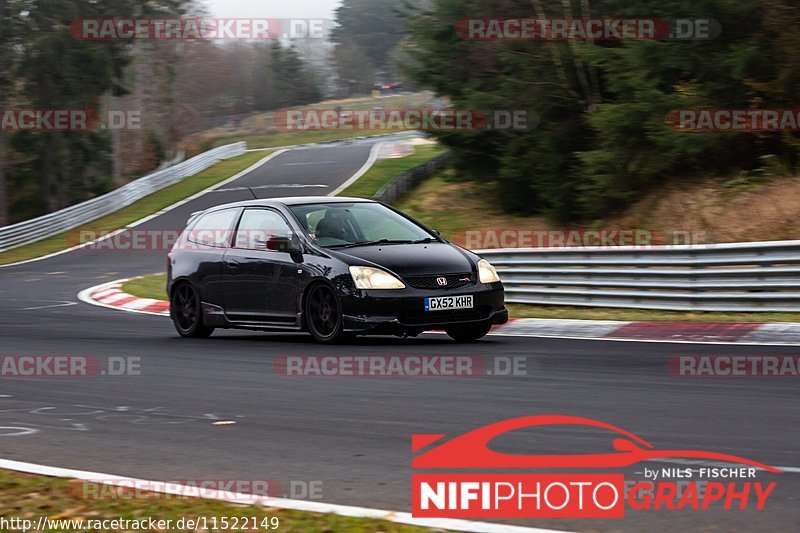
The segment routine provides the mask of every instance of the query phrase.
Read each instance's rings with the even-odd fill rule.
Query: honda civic
[[[209,337],[216,327],[276,331],[308,331],[319,343],[334,343],[360,335],[416,336],[425,331],[443,330],[455,341],[468,342],[483,338],[494,325],[508,322],[508,313],[504,305],[504,290],[495,268],[477,255],[445,240],[440,234],[399,211],[380,202],[352,198],[304,197],[248,201],[218,206],[193,215],[168,256],[167,291],[170,297],[170,314],[179,335],[186,337]]]

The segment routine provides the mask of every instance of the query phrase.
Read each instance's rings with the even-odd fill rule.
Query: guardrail
[[[210,150],[181,163],[159,170],[103,195],[92,199],[46,215],[0,228],[0,252],[38,241],[77,227],[125,207],[149,195],[208,168],[220,161],[244,154],[246,149],[246,143],[239,142]]]
[[[496,266],[506,289],[506,301],[510,303],[694,311],[780,312],[789,311],[800,312],[800,240],[751,243],[654,247],[650,248],[510,249],[483,250],[476,252]]]
[[[156,170],[162,170],[176,165],[182,163],[185,159],[186,154],[185,150],[181,150],[174,156],[173,160],[162,162]]]
[[[410,189],[429,177],[433,174],[447,167],[451,159],[451,153],[445,152],[412,169],[406,171],[395,177],[375,194],[371,199],[387,203],[393,203],[401,196]]]

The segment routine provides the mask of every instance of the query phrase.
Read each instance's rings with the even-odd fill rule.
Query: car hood
[[[446,274],[460,274],[473,272],[473,264],[467,252],[451,244],[444,243],[371,246],[359,247],[336,251],[336,255],[349,264],[354,265],[372,264],[391,271],[403,277],[412,276],[438,276]]]

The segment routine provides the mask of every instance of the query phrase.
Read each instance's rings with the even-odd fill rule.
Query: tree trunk
[[[551,53],[552,61],[556,70],[556,74],[565,91],[578,101],[587,102],[586,98],[571,87],[566,75],[565,66],[557,43],[550,41],[546,41],[545,45]],[[546,20],[548,18],[541,0],[531,0],[536,16],[539,20]]]

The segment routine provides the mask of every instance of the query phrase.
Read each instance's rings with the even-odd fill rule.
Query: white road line
[[[65,307],[73,306],[74,305],[78,305],[77,302],[68,302],[64,301],[64,302],[48,305],[24,308],[18,310],[24,311],[37,310],[52,308]]]
[[[287,163],[282,166],[299,166],[316,165],[320,165],[336,163],[338,161],[321,161],[317,162],[307,162]]]
[[[476,533],[564,533],[559,531],[474,521],[451,519],[413,518],[410,513],[310,501],[265,497],[257,498],[252,495],[228,493],[223,490],[223,494],[203,498],[232,503],[258,504],[268,507],[291,510],[382,520],[409,525]],[[154,492],[177,495],[187,494],[191,487],[92,472],[60,468],[3,459],[0,459],[0,468],[30,474],[72,479],[123,487],[144,486],[152,487]]]
[[[238,179],[260,167],[287,150],[279,150],[272,153],[245,170],[221,182],[167,207],[153,214],[136,221],[124,227],[114,231],[98,239],[43,256],[5,265],[0,265],[1,268],[16,266],[39,261],[51,258],[83,248],[91,246],[111,238],[131,228],[138,226],[151,220],[206,194],[231,182]]]
[[[378,142],[373,145],[367,160],[361,168],[340,186],[327,195],[330,196],[336,196],[358,180],[374,165],[377,160],[383,145],[385,144],[385,141],[381,142]]]
[[[162,215],[174,209],[192,201],[220,188],[254,171],[287,151],[286,149],[275,151],[248,168],[225,180],[165,208],[158,212],[148,216],[127,226],[130,228],[138,226]]]
[[[545,338],[588,341],[625,342],[636,343],[682,344],[709,345],[740,346],[764,346],[787,347],[795,347],[800,346],[800,343],[791,342],[787,343],[773,342],[744,342],[722,341],[671,340],[647,339],[614,338],[608,337],[584,337],[574,336],[533,334],[511,333],[505,334],[501,329],[488,334],[492,336],[524,337],[533,338]]]
[[[130,228],[136,227],[204,195],[216,190],[252,172],[261,166],[289,150],[307,147],[320,147],[319,143],[310,143],[310,144],[250,150],[246,150],[246,152],[275,150],[273,152],[250,167],[227,179],[163,209],[112,232],[98,239],[39,257],[13,263],[0,265],[0,268],[11,267],[44,260],[90,246],[114,237]],[[377,159],[378,153],[377,148],[385,141],[379,141],[374,144],[368,161],[350,178],[338,189],[328,195],[335,196],[366,173]],[[362,139],[368,137],[358,137],[349,140]],[[347,141],[348,139],[342,139],[341,142]]]
[[[217,193],[221,192],[244,191],[250,190],[267,189],[290,188],[329,188],[329,185],[319,184],[276,184],[272,185],[265,185],[249,187],[237,187],[233,188],[219,189],[212,191]]]

